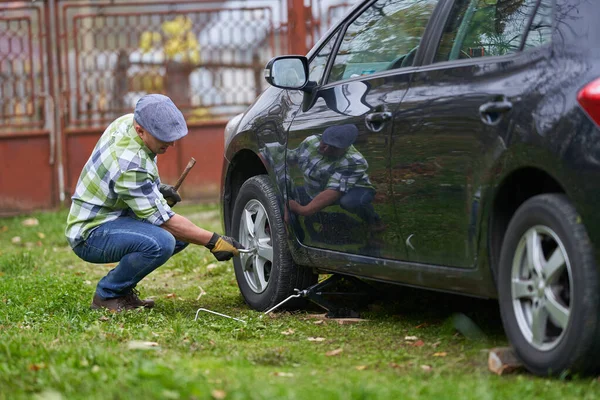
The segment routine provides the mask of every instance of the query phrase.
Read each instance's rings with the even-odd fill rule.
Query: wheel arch
[[[554,177],[548,172],[536,167],[523,167],[512,172],[503,179],[499,185],[492,200],[489,230],[488,236],[489,250],[489,260],[494,276],[497,278],[500,253],[507,228],[509,223],[519,206],[532,197],[537,195],[549,193],[567,193],[563,185]]]
[[[244,149],[237,152],[232,159],[226,173],[224,188],[223,205],[223,217],[225,228],[225,232],[229,234],[231,227],[231,217],[236,198],[243,183],[250,178],[257,175],[267,174],[267,168],[262,158],[251,150]]]

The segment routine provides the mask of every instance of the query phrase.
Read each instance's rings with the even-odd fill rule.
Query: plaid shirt
[[[133,124],[133,114],[128,114],[117,119],[109,125],[97,143],[80,176],[73,196],[65,233],[70,244],[73,248],[86,239],[94,228],[104,223],[125,215],[133,216],[159,226],[174,215],[163,196],[159,191],[160,180],[156,160],[156,155],[149,150],[135,131]]]
[[[321,135],[314,135],[306,138],[296,149],[288,150],[288,162],[296,162],[303,172],[306,192],[312,198],[316,197],[319,193],[327,189],[335,190],[345,193],[349,190],[355,187],[373,187],[366,172],[368,168],[368,163],[361,153],[353,146],[349,147],[342,157],[338,158],[327,157],[319,153],[318,150],[321,139]]]

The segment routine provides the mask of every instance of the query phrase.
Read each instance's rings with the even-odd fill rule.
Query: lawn
[[[36,398],[41,399],[336,399],[595,399],[600,397],[600,381],[594,377],[537,378],[524,371],[498,377],[487,370],[487,348],[506,345],[496,303],[399,287],[381,288],[380,300],[360,310],[366,321],[348,326],[309,317],[319,310],[277,313],[265,317],[245,306],[237,288],[231,262],[217,263],[205,248],[189,247],[140,283],[141,295],[156,298],[156,308],[117,314],[89,309],[96,282],[112,267],[81,262],[69,249],[63,235],[66,210],[0,219],[0,399]],[[221,231],[217,206],[196,206],[178,206],[178,211],[206,229]],[[246,320],[246,324],[202,312],[195,322],[196,310],[201,307]]]

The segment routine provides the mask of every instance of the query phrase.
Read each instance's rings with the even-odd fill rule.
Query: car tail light
[[[600,78],[599,78],[586,85],[578,94],[578,102],[582,107],[595,122],[596,124],[600,125]]]

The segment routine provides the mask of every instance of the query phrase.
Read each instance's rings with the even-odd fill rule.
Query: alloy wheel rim
[[[246,248],[255,250],[249,253],[240,253],[240,260],[244,277],[251,290],[256,293],[261,293],[265,291],[269,283],[273,262],[273,250],[269,217],[264,207],[258,200],[252,199],[244,207],[241,217],[239,232],[239,241]]]
[[[571,306],[573,289],[571,267],[568,255],[562,242],[556,233],[547,226],[537,225],[527,230],[520,239],[513,259],[511,275],[511,295],[513,307],[518,325],[522,334],[529,344],[538,350],[545,351],[551,350],[560,343],[567,329],[572,311]]]

